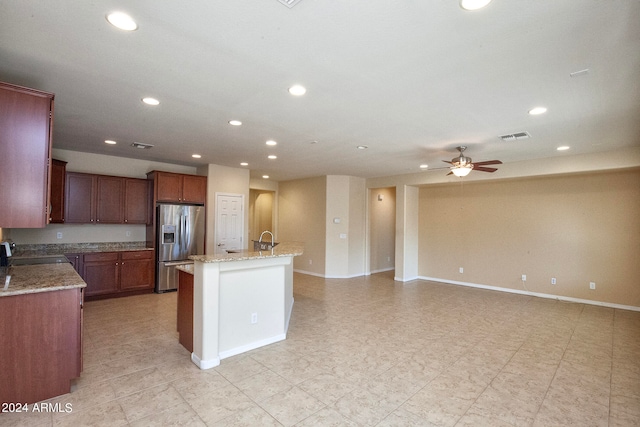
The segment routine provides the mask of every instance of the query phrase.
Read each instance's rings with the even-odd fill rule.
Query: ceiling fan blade
[[[474,165],[482,166],[484,165],[488,165],[501,164],[503,163],[499,160],[488,160],[490,161],[476,162],[475,161]]]
[[[449,172],[446,176],[454,174],[453,173],[453,172]]]
[[[486,172],[494,172],[498,170],[497,168],[490,168],[479,166],[481,167],[476,166],[476,164],[474,164],[473,170],[481,171]]]
[[[448,163],[453,165],[453,162],[445,160],[442,160],[443,162]]]

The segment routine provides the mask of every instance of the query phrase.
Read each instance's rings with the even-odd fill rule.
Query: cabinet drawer
[[[84,263],[93,262],[111,261],[116,262],[118,261],[118,252],[101,252],[99,253],[89,253],[84,255]]]
[[[123,261],[126,260],[134,260],[138,259],[151,260],[153,259],[153,251],[149,250],[141,250],[139,251],[132,251],[122,252],[121,254],[121,258]]]

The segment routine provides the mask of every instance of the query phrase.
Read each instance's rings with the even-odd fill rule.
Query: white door
[[[228,250],[237,249],[243,249],[244,210],[244,195],[238,194],[232,194],[216,193],[216,202],[215,247],[215,253],[218,254],[224,253]]]

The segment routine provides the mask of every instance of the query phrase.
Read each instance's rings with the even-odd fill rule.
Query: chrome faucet
[[[274,245],[274,237],[273,233],[267,230],[266,230],[262,232],[259,239],[259,243],[262,243],[262,238],[265,233],[267,233],[271,235],[271,247],[275,246]]]

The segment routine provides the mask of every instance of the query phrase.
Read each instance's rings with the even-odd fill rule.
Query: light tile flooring
[[[85,311],[84,371],[75,391],[50,402],[72,405],[72,413],[38,414],[0,414],[0,425],[121,426],[282,426],[640,426],[640,313],[422,281],[395,283],[390,272],[369,276],[340,281],[295,274],[295,304],[287,340],[222,361],[220,367],[202,372],[190,361],[188,352],[176,342],[176,294],[156,294],[86,303]]]

